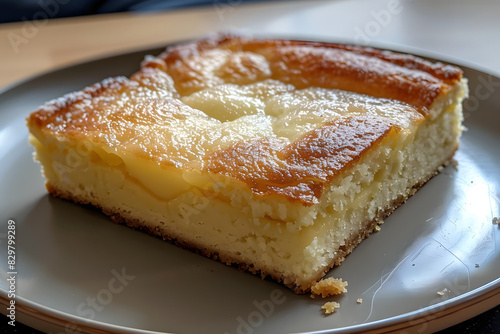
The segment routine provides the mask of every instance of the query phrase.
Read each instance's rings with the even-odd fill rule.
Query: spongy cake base
[[[332,181],[318,204],[298,210],[296,215],[309,217],[312,224],[298,228],[256,211],[262,206],[280,204],[284,212],[290,207],[275,198],[257,199],[236,181],[223,179],[213,180],[210,187],[196,186],[190,175],[182,175],[182,171],[168,171],[179,174],[179,179],[190,179],[188,189],[172,200],[165,200],[150,192],[127,171],[128,161],[110,161],[110,157],[99,155],[98,148],[78,146],[77,142],[59,142],[57,138],[47,138],[43,144],[32,136],[31,140],[37,151],[37,158],[43,165],[49,192],[55,196],[97,207],[116,221],[145,231],[229,264],[236,264],[242,269],[274,278],[298,292],[305,292],[334,265],[338,265],[380,222],[450,161],[457,147],[461,129],[461,105],[453,105],[433,119],[427,119],[411,132],[394,132],[385,138],[350,169],[346,170]],[[166,172],[163,170],[153,170],[153,174]],[[68,163],[68,156],[74,157]]]

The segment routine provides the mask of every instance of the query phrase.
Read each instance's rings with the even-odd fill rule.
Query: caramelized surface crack
[[[381,117],[350,117],[340,119],[309,132],[301,139],[288,144],[275,138],[265,138],[236,144],[224,150],[215,151],[206,158],[204,170],[213,173],[225,175],[244,182],[256,193],[262,195],[274,194],[283,196],[291,200],[298,200],[307,205],[318,203],[319,199],[327,184],[344,169],[349,167],[358,160],[362,154],[382,140],[394,127]]]

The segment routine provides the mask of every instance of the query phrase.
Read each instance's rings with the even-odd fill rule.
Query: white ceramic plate
[[[330,276],[341,277],[349,282],[348,294],[332,299],[342,304],[334,315],[324,316],[320,309],[325,300],[296,295],[281,286],[199,256],[147,235],[113,223],[96,211],[47,196],[38,164],[32,161],[32,150],[27,143],[26,116],[44,102],[108,77],[133,74],[145,54],[157,54],[162,50],[150,50],[90,62],[45,74],[4,91],[0,96],[0,275],[0,298],[3,314],[9,301],[7,275],[7,227],[9,219],[16,222],[16,318],[43,330],[67,333],[75,330],[120,332],[149,331],[184,333],[257,333],[320,332],[327,333],[406,329],[425,331],[452,325],[464,319],[453,315],[461,310],[470,317],[500,303],[500,227],[492,223],[493,218],[500,216],[500,79],[483,72],[465,68],[465,76],[470,79],[471,98],[465,102],[467,132],[455,157],[459,166],[449,166],[427,184],[386,220],[381,232],[362,242],[341,266],[331,271]]]

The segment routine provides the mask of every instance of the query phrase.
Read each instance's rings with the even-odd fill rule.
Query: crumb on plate
[[[438,291],[437,290],[437,294],[440,296],[444,296],[448,290],[447,288],[442,289],[444,290]]]
[[[326,302],[321,308],[323,309],[325,314],[330,314],[334,313],[336,309],[340,308],[340,304],[337,302]]]
[[[344,281],[340,278],[336,278],[330,277],[321,280],[314,284],[311,289],[312,294],[320,295],[324,298],[334,295],[342,294],[347,292],[346,286],[348,285],[348,281]]]
[[[358,303],[356,304],[361,304],[363,302],[362,298],[357,298],[356,302]]]

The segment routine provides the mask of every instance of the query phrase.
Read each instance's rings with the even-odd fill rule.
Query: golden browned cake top
[[[182,94],[189,94],[206,87],[226,82],[242,84],[270,78],[292,84],[298,89],[310,87],[319,87],[345,90],[377,97],[389,98],[406,102],[426,112],[437,96],[445,92],[462,78],[462,71],[456,67],[439,63],[432,63],[416,57],[368,48],[338,44],[282,40],[263,40],[241,37],[229,38],[209,39],[199,42],[169,49],[158,57],[165,62],[167,71],[175,81],[177,90]],[[224,59],[228,51],[230,51],[229,59]],[[224,58],[222,66],[216,65]]]
[[[431,63],[412,56],[360,47],[312,42],[258,39],[243,37],[222,36],[169,48],[158,57],[147,57],[140,70],[129,79],[124,77],[110,78],[85,89],[49,102],[28,117],[28,127],[38,138],[48,135],[77,140],[86,140],[120,156],[127,155],[152,160],[160,165],[220,174],[242,181],[257,195],[277,195],[308,205],[316,204],[328,182],[392,132],[408,130],[427,117],[433,103],[452,89],[462,78],[461,70],[453,66]]]

